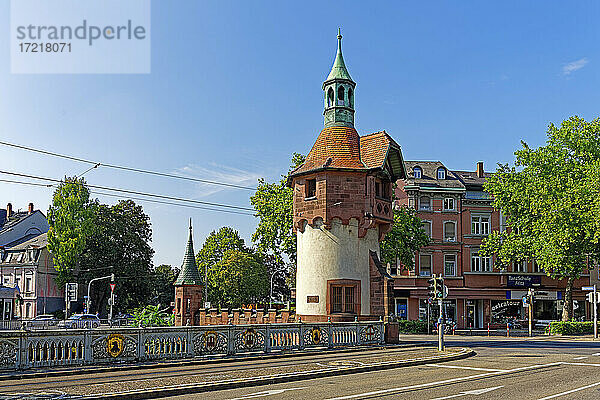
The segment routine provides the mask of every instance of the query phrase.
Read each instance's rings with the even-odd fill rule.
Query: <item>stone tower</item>
[[[179,275],[174,283],[175,289],[175,326],[195,325],[199,325],[199,319],[197,312],[202,306],[202,296],[203,284],[200,278],[194,255],[191,218],[190,221],[189,236],[182,265]]]
[[[302,165],[290,174],[287,184],[294,189],[293,202],[294,226],[297,236],[297,270],[296,297],[297,313],[305,321],[325,321],[330,317],[334,321],[375,319],[388,314],[393,289],[391,278],[381,264],[379,256],[379,242],[389,230],[393,221],[392,198],[392,184],[398,179],[405,177],[405,168],[400,147],[384,130],[360,137],[354,126],[354,100],[356,83],[352,80],[344,62],[341,45],[342,35],[338,32],[338,48],[333,66],[323,85],[325,102],[324,111],[324,127]]]

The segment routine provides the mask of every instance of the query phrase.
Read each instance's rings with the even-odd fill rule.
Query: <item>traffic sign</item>
[[[116,284],[111,282],[110,284],[111,292],[111,293],[115,291],[114,290]]]
[[[67,302],[73,302],[77,301],[78,283],[67,283],[66,286],[66,298]]]
[[[447,298],[448,294],[448,287],[445,285],[443,285],[443,297],[444,299]]]
[[[580,289],[583,291],[594,291],[595,289],[595,287],[593,286],[585,286]]]

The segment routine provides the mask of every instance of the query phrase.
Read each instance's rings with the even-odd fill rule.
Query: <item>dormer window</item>
[[[440,167],[437,171],[437,178],[438,180],[442,180],[446,179],[446,172],[445,168]]]
[[[421,179],[422,177],[422,169],[419,167],[414,167],[413,170],[413,174],[415,179]]]

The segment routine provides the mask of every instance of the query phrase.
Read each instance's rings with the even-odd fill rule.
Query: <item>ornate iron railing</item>
[[[0,331],[0,370],[77,365],[106,364],[165,359],[179,359],[210,355],[231,355],[245,353],[266,353],[285,350],[302,350],[306,348],[330,348],[382,344],[384,340],[384,322],[353,322],[351,323],[301,323],[279,324],[223,325],[188,327],[134,328],[113,328],[30,331]]]

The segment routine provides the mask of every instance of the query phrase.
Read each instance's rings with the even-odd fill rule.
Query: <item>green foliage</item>
[[[91,219],[94,227],[86,239],[86,244],[81,256],[81,270],[79,276],[80,281],[86,283],[92,278],[106,276],[113,272],[116,276],[116,286],[115,290],[117,310],[127,310],[146,304],[151,300],[154,275],[152,269],[152,259],[154,251],[150,246],[152,233],[148,216],[143,212],[143,208],[130,200],[123,200],[112,206],[95,203],[91,206],[92,215]],[[92,312],[99,310],[104,314],[110,290],[106,281],[101,281],[92,285]]]
[[[174,300],[174,288],[173,284],[177,278],[179,272],[179,268],[174,268],[170,265],[166,265],[162,264],[154,269],[154,278],[152,281],[152,288],[151,301],[161,306],[169,306]]]
[[[256,230],[252,236],[252,240],[260,253],[273,255],[277,263],[284,263],[283,257],[287,256],[291,263],[296,263],[296,236],[293,231],[293,189],[287,186],[287,174],[277,183],[269,183],[260,178],[256,193],[249,198],[259,220]],[[304,163],[305,157],[298,153],[293,153],[290,167],[288,174]]]
[[[399,326],[399,333],[412,334],[425,334],[428,332],[427,323],[426,321],[414,320],[400,320],[396,322],[398,322]],[[430,331],[433,331],[433,326],[434,325],[430,324]]]
[[[553,335],[574,335],[593,334],[593,322],[589,321],[588,322],[564,321],[555,321],[550,323],[546,329],[546,333]]]
[[[430,239],[427,235],[422,226],[422,221],[417,217],[414,209],[407,207],[402,207],[394,212],[394,223],[390,232],[387,233],[384,239],[380,244],[382,259],[384,263],[388,262],[392,264],[399,260],[399,265],[409,269],[414,266],[414,255],[416,251],[430,243]]]
[[[270,283],[266,265],[267,257],[256,254],[247,247],[237,231],[229,227],[224,227],[210,233],[196,257],[202,279],[206,269],[207,275],[208,301],[215,305],[234,307],[239,307],[243,304],[264,300],[268,293]]]
[[[133,313],[133,321],[136,326],[152,327],[165,326],[174,326],[174,314],[171,313],[167,313],[166,309],[161,310],[159,306],[147,305],[148,306],[136,308]]]
[[[572,283],[582,274],[589,256],[592,265],[600,259],[600,164],[600,119],[589,122],[577,117],[572,117],[562,123],[560,127],[549,125],[546,145],[533,150],[523,141],[523,148],[515,152],[516,158],[515,167],[500,165],[496,173],[485,182],[485,189],[494,197],[493,206],[503,211],[510,229],[504,232],[494,232],[484,241],[481,252],[488,255],[496,254],[500,265],[508,266],[511,262],[534,258],[544,273],[554,278],[567,280],[563,321],[572,319]]]
[[[85,247],[87,237],[92,229],[90,205],[90,193],[83,178],[65,177],[54,193],[52,203],[49,208],[47,217],[50,228],[48,235],[48,247],[53,256],[54,267],[58,273],[56,282],[61,288],[66,283],[73,280],[73,274],[78,265],[79,258]]]
[[[244,304],[253,303],[264,300],[268,294],[269,286],[266,267],[255,255],[237,250],[228,250],[223,257],[214,267],[209,269],[209,274],[208,278],[212,288],[208,298],[213,302],[235,308],[239,308]]]

